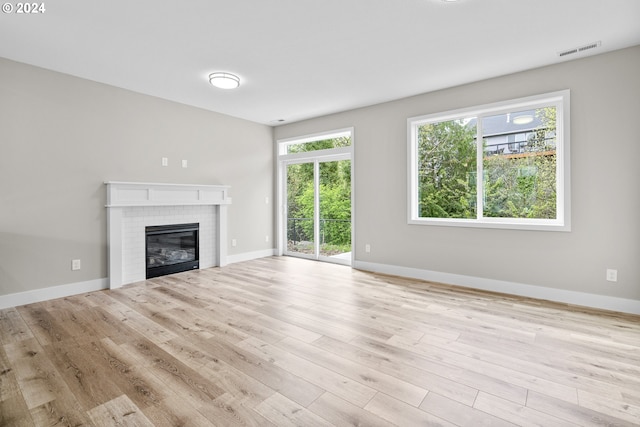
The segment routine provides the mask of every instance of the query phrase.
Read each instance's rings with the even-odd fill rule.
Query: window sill
[[[413,225],[441,226],[450,227],[482,228],[495,229],[527,230],[532,231],[544,231],[571,232],[570,223],[551,220],[508,219],[508,221],[502,218],[486,218],[482,220],[474,219],[451,219],[429,218],[413,218],[408,220],[408,224]]]

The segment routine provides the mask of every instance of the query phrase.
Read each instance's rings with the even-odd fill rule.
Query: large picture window
[[[568,231],[570,227],[569,188],[569,91],[548,94],[454,111],[417,117],[408,119],[409,169],[409,223],[422,224]]]

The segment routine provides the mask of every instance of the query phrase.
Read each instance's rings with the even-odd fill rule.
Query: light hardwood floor
[[[157,278],[115,290],[95,292],[0,311],[0,426],[209,426],[390,426],[511,426],[621,426],[640,425],[640,317],[611,313],[358,271],[342,266],[285,257],[275,257]]]

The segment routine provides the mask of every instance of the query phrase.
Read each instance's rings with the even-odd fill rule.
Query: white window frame
[[[414,117],[407,119],[408,159],[408,224],[511,229],[524,230],[571,231],[570,181],[570,90],[554,92],[483,105]],[[419,218],[418,200],[417,141],[418,127],[424,124],[447,121],[476,116],[478,125],[477,132],[477,192],[482,195],[483,181],[483,166],[482,121],[483,117],[513,112],[518,110],[544,107],[547,106],[556,106],[556,209],[557,217],[552,219],[505,218],[484,217],[481,199],[477,211],[477,217],[472,219],[452,218]]]

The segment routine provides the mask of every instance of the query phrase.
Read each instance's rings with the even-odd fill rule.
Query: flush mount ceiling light
[[[531,123],[533,120],[533,116],[529,114],[524,114],[513,118],[513,123],[518,125],[522,125]]]
[[[218,88],[225,89],[234,89],[240,86],[240,81],[239,77],[233,74],[224,72],[216,72],[209,74],[209,82],[214,86]]]

